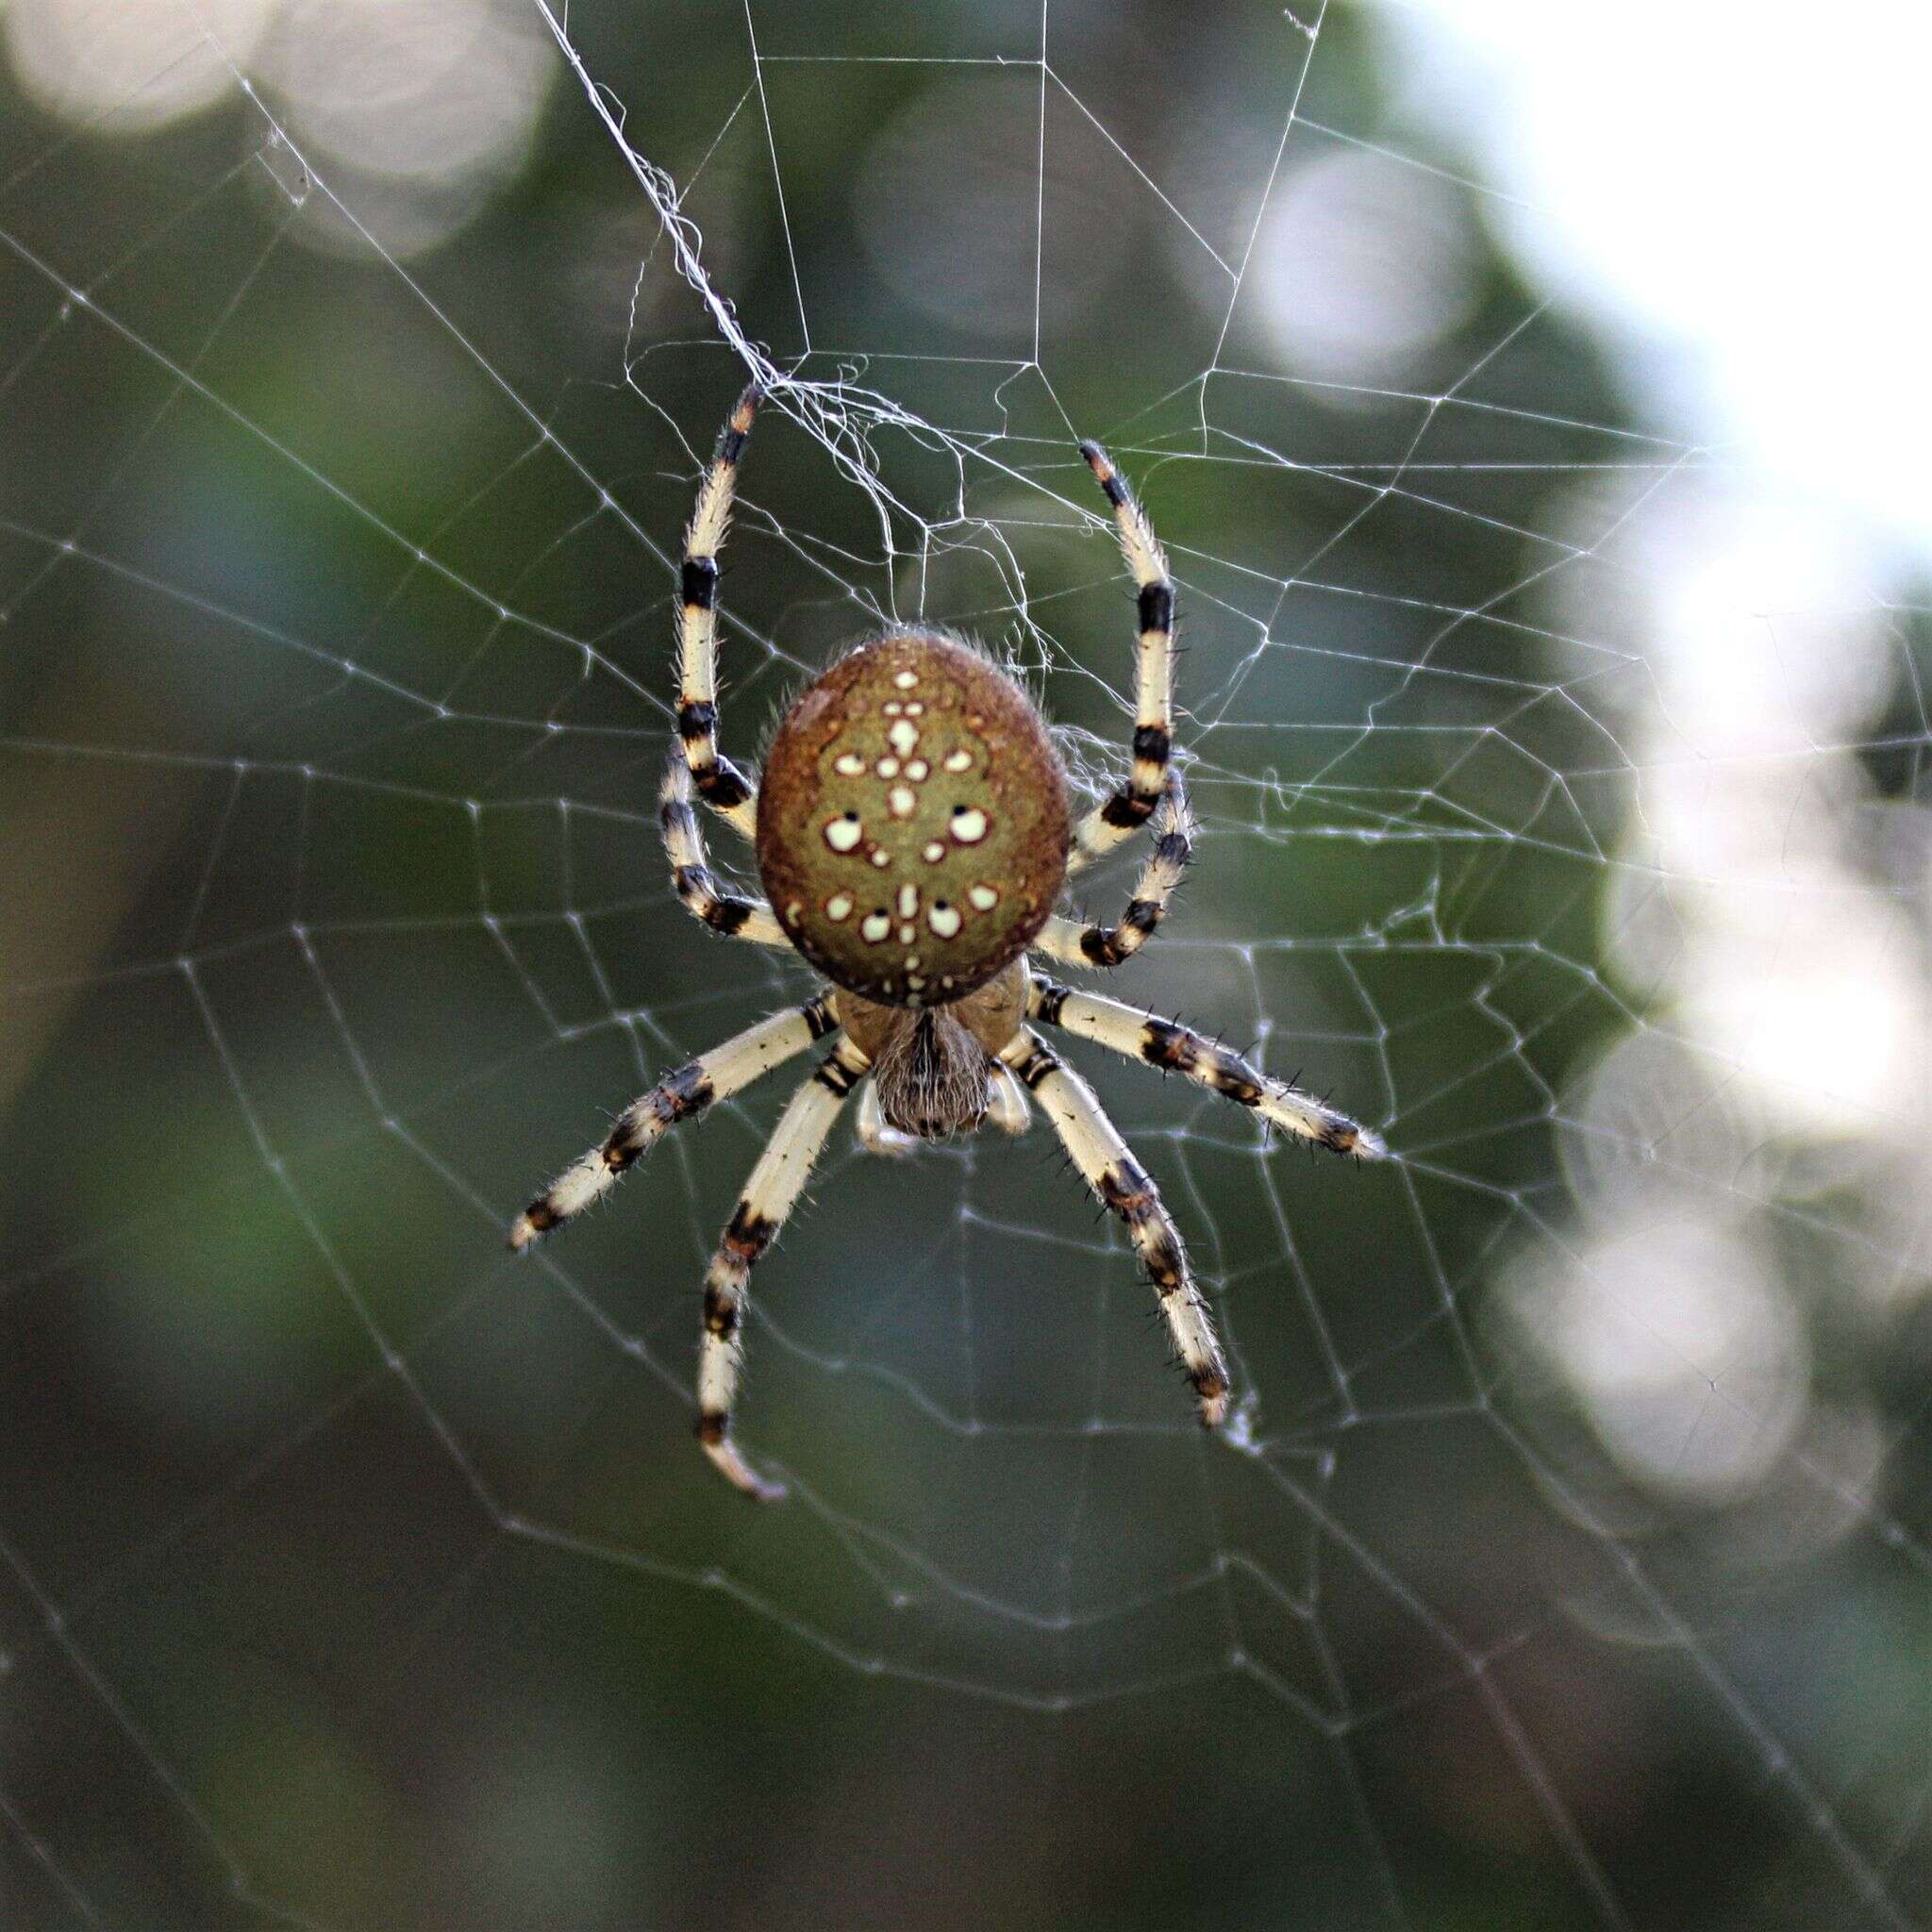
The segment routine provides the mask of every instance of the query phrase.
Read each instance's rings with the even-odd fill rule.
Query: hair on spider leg
[[[1076,1166],[1071,1155],[1058,1137],[1046,1137],[1035,1158],[1039,1165],[1055,1169],[1058,1176],[1063,1177],[1071,1174],[1077,1174]],[[1099,1218],[1105,1218],[1107,1210],[1103,1208],[1099,1209]]]

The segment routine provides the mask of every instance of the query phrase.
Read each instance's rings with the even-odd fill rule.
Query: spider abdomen
[[[768,898],[798,951],[827,977],[873,1001],[904,1006],[940,1006],[970,993],[1020,956],[1043,927],[1064,881],[1071,832],[1066,777],[1040,714],[1018,684],[974,650],[929,632],[892,632],[859,645],[810,685],[782,720],[766,761],[758,809],[758,860]]]

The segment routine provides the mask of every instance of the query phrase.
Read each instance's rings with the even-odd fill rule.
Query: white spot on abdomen
[[[908,757],[920,740],[919,728],[902,717],[889,727],[888,738],[894,750],[902,757]]]
[[[834,770],[841,775],[852,776],[861,774],[866,767],[863,758],[852,753],[839,755],[835,761]]]
[[[975,884],[970,888],[968,895],[970,902],[976,910],[989,911],[997,905],[999,896],[997,891],[990,885]]]
[[[836,924],[849,917],[855,903],[850,895],[842,892],[835,894],[825,902],[824,910],[827,918]]]
[[[915,915],[918,908],[920,894],[917,887],[910,884],[901,886],[898,896],[898,908],[901,918],[909,919]]]
[[[889,808],[893,816],[902,819],[910,817],[917,808],[917,795],[908,786],[894,786],[888,796]]]
[[[876,911],[866,916],[860,923],[861,935],[869,943],[877,943],[885,940],[891,929],[891,923],[889,915],[882,911]]]
[[[989,823],[986,813],[978,808],[955,808],[950,826],[952,837],[961,843],[977,843],[987,836]]]
[[[970,751],[962,747],[951,752],[943,761],[943,769],[950,773],[960,773],[970,769],[973,762],[973,757]]]
[[[909,690],[916,686],[918,679],[917,674],[908,668],[895,674],[893,681],[896,687],[901,690]]]
[[[848,854],[857,848],[862,839],[862,824],[856,815],[848,813],[828,821],[824,829],[824,841],[836,853]]]
[[[958,935],[962,924],[962,916],[958,909],[949,905],[941,903],[933,906],[928,911],[927,922],[934,933],[942,939],[949,939]]]

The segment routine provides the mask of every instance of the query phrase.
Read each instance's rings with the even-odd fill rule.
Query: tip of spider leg
[[[525,1252],[538,1239],[541,1231],[536,1226],[526,1211],[519,1215],[511,1224],[507,1237],[507,1245],[510,1251],[520,1254]]]
[[[1386,1141],[1376,1133],[1367,1127],[1357,1127],[1356,1140],[1349,1151],[1358,1159],[1379,1159],[1387,1158],[1389,1152]]]
[[[730,429],[740,434],[747,433],[751,426],[756,410],[764,394],[762,385],[755,379],[743,388],[734,407],[730,420]]]
[[[1113,467],[1106,452],[1098,442],[1091,440],[1082,440],[1077,446],[1080,455],[1100,480],[1104,483],[1112,477]]]
[[[759,1505],[776,1504],[788,1500],[789,1491],[785,1484],[763,1477],[734,1455],[727,1459],[732,1466],[727,1466],[726,1458],[713,1457],[721,1470],[738,1491],[751,1501]]]
[[[768,1504],[786,1500],[789,1492],[785,1485],[762,1477],[744,1460],[727,1435],[714,1439],[702,1417],[698,1425],[699,1439],[706,1454],[720,1472],[741,1494],[758,1503]]]

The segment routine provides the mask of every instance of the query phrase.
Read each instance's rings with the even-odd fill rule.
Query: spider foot
[[[1078,453],[1087,463],[1111,502],[1118,505],[1124,494],[1123,487],[1118,483],[1115,470],[1105,449],[1094,440],[1082,440],[1077,446]]]
[[[520,1254],[526,1252],[547,1230],[552,1224],[551,1219],[540,1218],[547,1211],[541,1203],[518,1215],[508,1230],[507,1245],[512,1252]]]
[[[1226,1420],[1229,1401],[1230,1384],[1226,1373],[1217,1365],[1196,1370],[1190,1375],[1198,1398],[1200,1423],[1205,1429],[1219,1429]]]
[[[707,1456],[730,1483],[743,1494],[759,1503],[773,1503],[785,1500],[789,1492],[783,1484],[761,1477],[745,1460],[728,1437],[728,1421],[725,1417],[700,1416],[695,1430]]]

